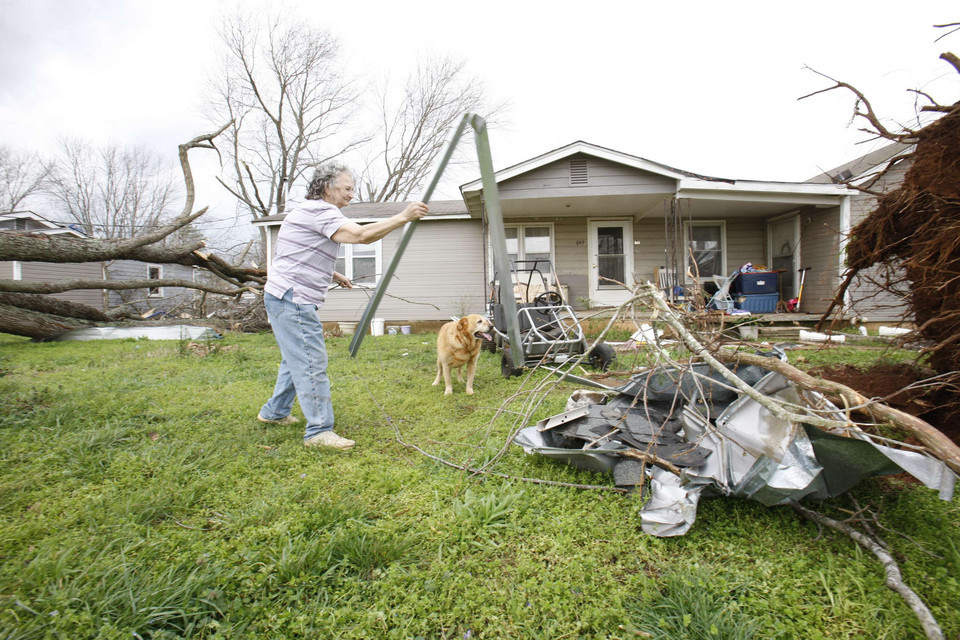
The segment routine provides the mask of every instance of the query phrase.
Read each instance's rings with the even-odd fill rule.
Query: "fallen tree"
[[[904,321],[915,323],[917,336],[931,343],[923,350],[931,367],[939,373],[960,371],[960,102],[944,104],[917,89],[916,96],[929,102],[921,107],[920,112],[942,114],[937,119],[923,126],[895,131],[886,127],[866,96],[852,85],[821,74],[835,85],[804,97],[839,89],[851,92],[856,98],[854,117],[866,123],[860,130],[875,137],[904,145],[904,151],[891,158],[868,181],[846,185],[877,198],[877,208],[851,230],[847,246],[847,270],[831,304],[818,325],[820,331],[834,310],[844,304],[846,293],[858,277],[873,266],[884,266],[885,281],[877,283],[881,288],[898,295],[905,292],[908,305]],[[887,193],[877,189],[884,177],[896,167],[908,167],[900,185]],[[960,58],[948,51],[939,56],[960,74]]]
[[[215,149],[214,140],[226,129],[227,125],[214,133],[204,134],[178,146],[178,154],[185,185],[185,203],[179,215],[167,224],[147,233],[124,239],[96,239],[34,233],[0,231],[0,261],[67,263],[98,262],[123,259],[153,264],[175,264],[198,267],[213,276],[210,282],[196,282],[180,279],[115,280],[78,279],[53,283],[16,280],[0,280],[0,331],[42,340],[66,330],[125,319],[139,319],[139,315],[128,310],[104,311],[88,305],[68,302],[54,298],[52,294],[85,289],[128,290],[155,287],[179,287],[217,295],[238,297],[246,291],[260,290],[266,279],[265,270],[240,267],[204,250],[203,241],[171,246],[164,243],[166,239],[206,213],[207,207],[194,211],[195,187],[188,155],[192,149]]]

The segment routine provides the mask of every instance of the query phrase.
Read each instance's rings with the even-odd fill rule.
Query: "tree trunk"
[[[9,305],[31,311],[77,319],[95,321],[108,322],[115,319],[93,307],[48,296],[6,292],[0,291],[0,304]]]
[[[39,340],[48,339],[61,332],[76,329],[90,327],[92,323],[70,318],[34,311],[0,303],[0,332],[2,332],[34,338]]]

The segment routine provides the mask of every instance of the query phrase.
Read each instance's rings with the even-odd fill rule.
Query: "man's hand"
[[[353,288],[353,284],[347,277],[337,272],[333,272],[333,278],[334,282],[339,286],[344,288],[351,289]]]
[[[412,202],[399,214],[408,222],[420,219],[427,215],[429,210],[427,205],[422,202]]]

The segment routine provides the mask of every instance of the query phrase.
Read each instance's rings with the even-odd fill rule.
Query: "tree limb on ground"
[[[888,422],[907,431],[914,436],[934,455],[945,463],[956,473],[960,473],[960,448],[941,432],[920,418],[865,397],[857,391],[839,383],[812,376],[776,358],[738,352],[721,351],[715,354],[720,361],[738,364],[752,364],[779,373],[805,389],[822,393],[834,399],[840,399],[846,406],[860,406],[877,420],[883,422]]]
[[[237,296],[246,291],[254,291],[252,287],[241,287],[237,289],[229,290],[187,280],[173,279],[143,279],[141,280],[81,280],[61,281],[53,283],[35,282],[16,280],[0,280],[0,292],[31,294],[53,294],[76,290],[104,289],[113,290],[147,289],[161,287],[171,287],[193,289],[228,296]]]
[[[872,538],[858,531],[845,523],[835,520],[816,511],[804,507],[796,502],[790,505],[799,513],[819,524],[843,533],[852,538],[855,542],[875,555],[882,562],[886,576],[885,585],[904,599],[916,615],[922,626],[926,635],[929,640],[942,640],[944,636],[932,613],[919,596],[911,589],[904,584],[898,564],[891,554]]]
[[[844,385],[814,377],[776,358],[708,348],[701,343],[670,308],[655,285],[647,283],[645,296],[651,299],[660,317],[674,328],[691,352],[700,357],[732,385],[761,404],[781,419],[829,428],[841,428],[849,426],[839,421],[789,411],[780,403],[764,395],[744,382],[719,362],[753,364],[780,373],[803,388],[841,398],[847,406],[861,406],[876,418],[904,429],[916,437],[934,455],[945,463],[956,473],[960,474],[960,448],[933,426],[917,417],[872,400]]]

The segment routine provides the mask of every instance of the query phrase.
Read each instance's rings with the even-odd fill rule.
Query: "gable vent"
[[[584,157],[579,159],[570,159],[570,185],[572,186],[589,184],[587,161]]]

